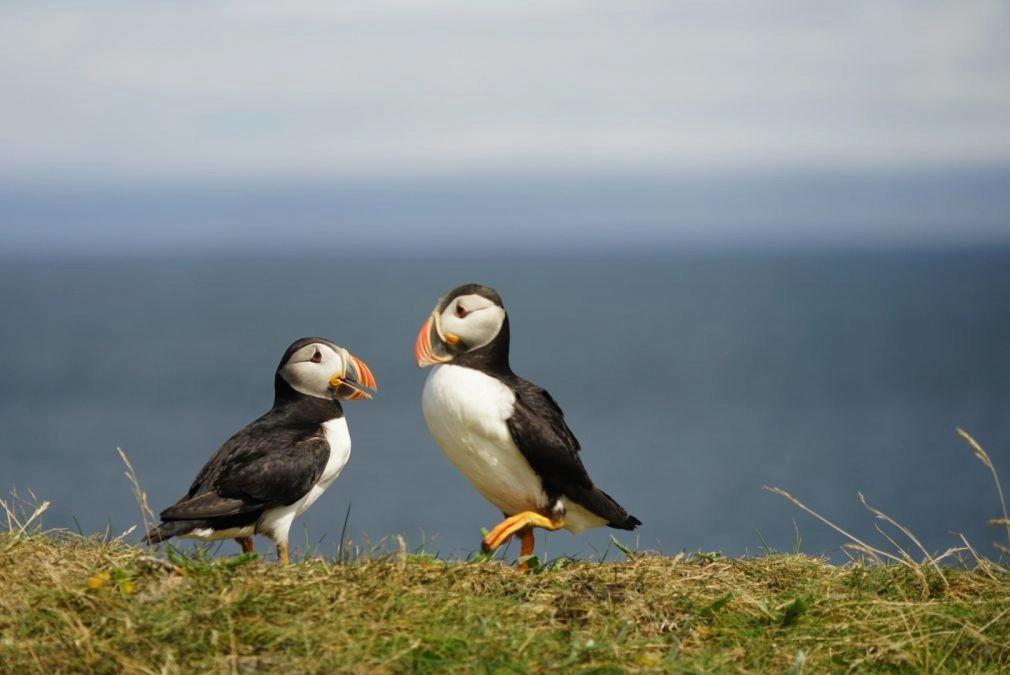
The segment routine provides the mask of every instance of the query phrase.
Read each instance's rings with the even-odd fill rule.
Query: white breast
[[[265,511],[257,523],[255,532],[267,535],[275,542],[286,541],[293,520],[308,509],[323,493],[342,471],[349,458],[351,450],[351,441],[345,417],[326,421],[322,426],[324,434],[330,448],[329,457],[318,482],[301,499],[290,505],[276,508]]]
[[[540,510],[547,506],[547,498],[540,481],[513,441],[505,421],[512,413],[515,401],[514,392],[498,380],[473,369],[450,365],[441,365],[434,368],[427,379],[422,396],[422,410],[429,429],[436,443],[451,462],[485,498],[503,512],[510,515],[527,510]]]

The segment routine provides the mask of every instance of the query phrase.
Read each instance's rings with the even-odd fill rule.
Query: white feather
[[[184,535],[178,537],[196,539],[206,541],[213,541],[231,539],[241,537],[247,537],[255,534],[253,525],[240,528],[231,528],[223,530],[217,530],[210,528],[201,528],[195,529]]]
[[[571,501],[565,497],[561,497],[561,501],[565,509],[566,514],[565,523],[565,529],[575,533],[585,530],[606,525],[608,521],[576,503]]]
[[[515,396],[512,390],[498,380],[476,370],[449,364],[435,367],[427,378],[422,397],[422,410],[429,429],[436,443],[449,460],[485,498],[504,513],[513,514],[528,510],[539,511],[547,507],[547,496],[543,491],[541,482],[512,439],[506,423],[514,408]]]

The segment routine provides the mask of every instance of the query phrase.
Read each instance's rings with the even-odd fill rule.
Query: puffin
[[[520,568],[525,569],[535,547],[534,528],[549,530],[566,529],[573,533],[604,525],[630,531],[642,523],[592,482],[580,458],[580,444],[566,423],[561,408],[546,390],[514,374],[509,363],[510,322],[499,293],[489,286],[467,283],[444,294],[420,329],[415,342],[415,357],[418,368],[432,367],[422,391],[422,412],[432,438],[447,458],[483,497],[503,513],[504,519],[482,538],[482,550],[492,552],[518,534],[521,541]]]
[[[288,346],[274,374],[274,407],[230,437],[199,472],[185,496],[159,514],[161,523],[146,533],[146,541],[153,545],[173,537],[207,540],[236,539],[244,553],[254,552],[253,535],[266,535],[276,546],[278,563],[288,565],[288,536],[293,520],[308,509],[338,476],[350,458],[351,440],[340,400],[370,399],[377,383],[366,364],[343,348],[324,338],[304,337]]]

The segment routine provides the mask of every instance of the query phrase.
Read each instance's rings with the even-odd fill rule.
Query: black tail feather
[[[594,486],[577,492],[573,491],[567,494],[569,498],[600,517],[606,519],[608,526],[616,529],[633,530],[642,523],[639,519],[631,515],[607,493]]]
[[[140,543],[154,545],[173,537],[186,534],[194,529],[194,525],[187,521],[167,521],[153,528],[148,532]]]
[[[616,522],[609,522],[608,526],[613,528],[627,530],[633,530],[642,523],[639,519],[629,514],[624,520]]]

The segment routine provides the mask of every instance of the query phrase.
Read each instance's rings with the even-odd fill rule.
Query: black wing
[[[162,520],[190,520],[227,517],[239,514],[257,512],[272,506],[289,505],[304,496],[318,481],[329,457],[329,443],[318,433],[318,425],[278,425],[269,412],[237,433],[225,443],[199,473],[185,498],[160,513]]]
[[[566,423],[560,407],[547,391],[514,375],[506,382],[517,393],[513,413],[507,422],[512,439],[533,469],[541,478],[544,489],[551,501],[563,495],[603,518],[613,527],[631,530],[641,522],[626,512],[615,500],[594,485],[579,457],[580,445]]]

